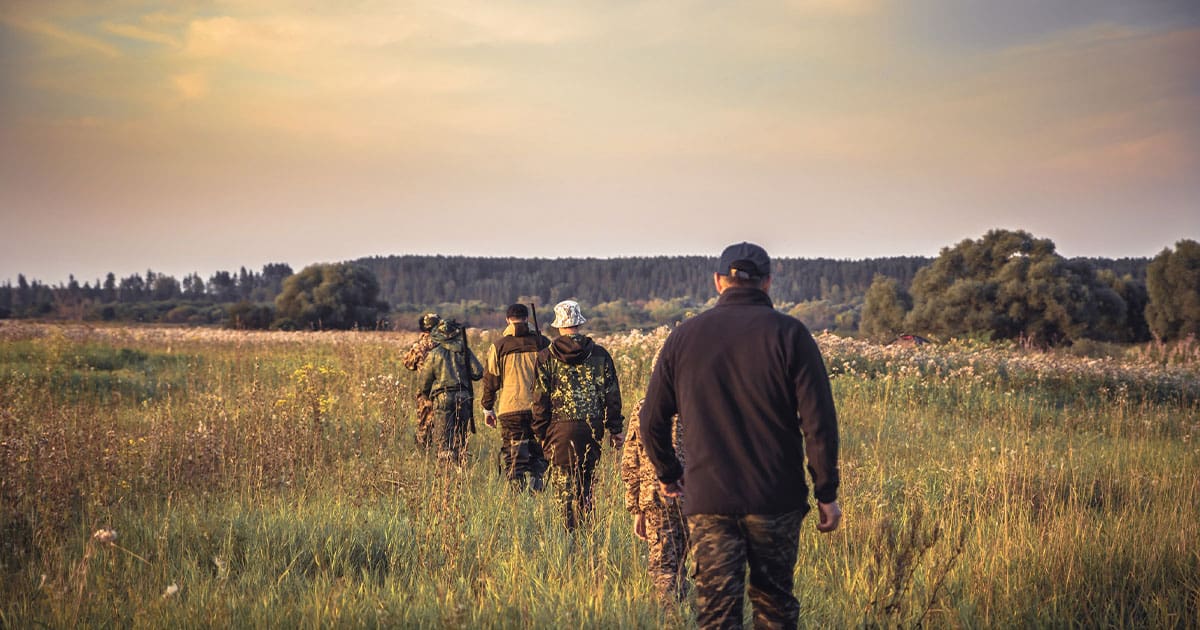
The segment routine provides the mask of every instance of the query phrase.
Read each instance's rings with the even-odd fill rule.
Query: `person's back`
[[[812,451],[823,460],[827,452],[824,446],[826,424],[814,424],[810,435],[802,435],[795,417],[822,418],[833,416],[833,398],[816,343],[803,323],[774,309],[766,294],[756,289],[731,288],[722,293],[717,306],[682,323],[664,346],[660,362],[666,361],[673,372],[678,415],[689,419],[683,428],[683,440],[694,463],[687,471],[687,513],[773,513],[793,510],[807,503],[805,440],[817,448]],[[836,499],[836,485],[831,498],[828,487],[817,487],[818,500]],[[826,471],[827,462],[815,460],[816,471]]]
[[[497,419],[502,431],[502,451],[505,461],[506,476],[518,487],[525,487],[527,474],[531,477],[529,484],[535,490],[542,489],[542,476],[546,468],[546,462],[540,446],[534,438],[532,427],[532,407],[536,399],[535,389],[538,353],[549,345],[549,340],[538,332],[530,330],[527,322],[528,310],[522,303],[509,306],[506,315],[508,324],[501,339],[493,344],[488,353],[481,397],[481,403],[488,426],[496,427]]]
[[[473,429],[473,381],[482,378],[482,366],[466,344],[465,329],[452,320],[443,320],[431,333],[432,339],[439,344],[430,351],[421,370],[419,392],[430,399],[434,407],[434,416],[441,418],[443,423],[439,437],[439,458],[456,461],[462,456],[465,447],[468,427]]]
[[[569,421],[584,421],[600,434],[609,421],[617,418],[615,433],[620,433],[622,425],[619,409],[620,400],[613,360],[605,348],[598,345],[589,337],[579,334],[567,334],[559,337],[539,355],[539,363],[544,366],[549,384],[550,404],[548,420],[552,422]],[[619,411],[613,411],[614,404]]]
[[[448,331],[436,330],[431,336],[437,344],[429,353],[424,363],[422,372],[429,387],[428,391],[430,396],[449,391],[461,391],[473,393],[470,380],[478,380],[478,361],[463,342],[461,328],[452,327]]]

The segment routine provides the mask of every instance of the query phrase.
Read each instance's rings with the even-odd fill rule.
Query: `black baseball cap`
[[[727,246],[722,253],[718,262],[716,272],[723,275],[752,279],[764,278],[770,275],[770,259],[766,251],[758,245],[746,242]]]

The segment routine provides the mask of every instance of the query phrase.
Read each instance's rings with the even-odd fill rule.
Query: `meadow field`
[[[97,327],[0,321],[0,627],[688,627],[694,624],[690,603],[664,608],[655,603],[645,571],[645,545],[632,536],[614,451],[603,454],[594,517],[572,535],[562,528],[552,494],[514,493],[497,473],[498,432],[479,423],[465,466],[447,469],[413,446],[413,377],[399,362],[413,335],[387,332],[259,333],[168,327]],[[823,334],[817,337],[830,369],[841,423],[843,526],[827,536],[805,522],[796,574],[804,627],[1200,627],[1200,349],[1194,344],[1078,348],[1048,353],[1013,345],[962,342],[914,347],[885,346]],[[601,336],[619,366],[626,414],[641,395],[666,329]],[[471,343],[482,356],[489,335],[474,330]]]

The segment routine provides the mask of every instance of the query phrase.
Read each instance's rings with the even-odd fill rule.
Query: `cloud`
[[[883,10],[884,0],[792,0],[787,4],[796,11],[807,14],[854,16],[863,16],[873,14]]]
[[[446,45],[471,46],[489,44],[552,46],[582,39],[595,32],[586,12],[572,12],[559,9],[554,5],[543,6],[533,11],[527,4],[495,2],[484,3],[455,0],[437,3],[437,12],[425,15],[430,18],[428,33],[435,36]]]
[[[102,26],[106,32],[130,39],[145,42],[159,44],[172,47],[178,47],[180,44],[179,40],[169,35],[156,31],[130,24],[110,22],[104,22]]]
[[[1153,181],[1163,177],[1190,177],[1200,170],[1197,148],[1176,134],[1160,133],[1125,139],[1118,139],[1103,143],[1099,146],[1062,153],[1045,161],[1043,165],[1050,173],[1057,173],[1076,181],[1104,182],[1110,184],[1115,181],[1128,180]]]
[[[171,82],[181,97],[186,100],[193,100],[201,98],[207,95],[209,91],[209,83],[206,75],[201,72],[191,72],[193,73],[176,74],[171,77]]]
[[[38,19],[29,19],[10,16],[0,16],[0,20],[13,27],[44,38],[65,46],[73,51],[89,51],[99,53],[110,58],[122,57],[122,53],[118,48],[100,39],[76,32],[64,29],[49,21]]]

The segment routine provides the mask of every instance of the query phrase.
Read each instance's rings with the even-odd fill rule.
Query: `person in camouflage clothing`
[[[685,599],[688,589],[684,564],[688,542],[687,524],[682,509],[682,497],[669,497],[661,492],[654,468],[647,459],[638,434],[641,409],[644,403],[644,398],[634,408],[626,431],[627,439],[623,448],[621,464],[621,477],[626,484],[625,507],[634,518],[634,534],[648,543],[648,567],[658,600],[665,606]],[[684,460],[678,416],[674,417],[675,447],[678,459]]]
[[[592,484],[595,467],[600,458],[601,442],[605,429],[610,433],[613,447],[620,448],[623,441],[623,418],[621,414],[621,395],[615,366],[609,353],[587,336],[578,332],[585,320],[576,302],[568,300],[555,305],[556,317],[552,325],[562,333],[550,346],[539,353],[537,365],[537,398],[533,408],[533,432],[550,458],[567,529],[572,531],[592,509]]]
[[[466,344],[465,328],[453,320],[442,320],[431,333],[431,338],[438,344],[429,353],[423,365],[419,379],[419,391],[431,400],[434,410],[433,416],[435,424],[440,420],[441,424],[436,436],[439,460],[458,463],[465,453],[468,429],[474,430],[473,407],[474,399],[472,382],[482,379],[483,370],[480,362]]]
[[[421,332],[419,338],[411,345],[402,359],[402,363],[409,371],[416,371],[420,370],[430,350],[437,345],[431,337],[431,332],[441,320],[436,313],[426,313],[417,320]],[[416,405],[416,435],[415,439],[418,446],[429,448],[432,444],[433,405],[427,396],[418,392],[415,399]]]

